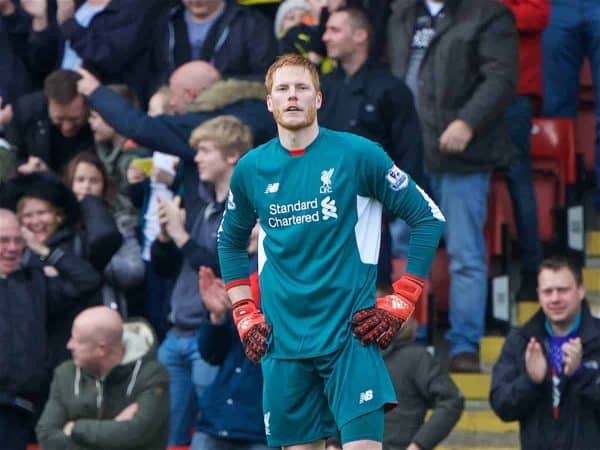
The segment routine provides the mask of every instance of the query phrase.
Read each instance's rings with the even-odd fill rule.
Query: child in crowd
[[[133,228],[119,228],[123,238],[121,246],[111,259],[104,270],[105,282],[102,289],[102,298],[105,305],[118,310],[125,318],[128,313],[128,298],[127,293],[140,286],[144,278],[144,266],[141,256],[141,250]],[[66,183],[72,190],[80,202],[87,196],[97,197],[103,199],[107,208],[114,196],[115,188],[113,181],[106,172],[105,167],[97,155],[92,152],[81,152],[69,162],[66,172]]]

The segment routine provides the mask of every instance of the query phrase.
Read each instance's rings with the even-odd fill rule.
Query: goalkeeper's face
[[[273,82],[271,91],[267,97],[267,107],[272,113],[278,125],[289,130],[299,130],[313,125],[316,121],[317,111],[321,106],[321,93],[317,91],[309,72],[306,68],[299,66],[283,66],[276,70],[273,76]]]

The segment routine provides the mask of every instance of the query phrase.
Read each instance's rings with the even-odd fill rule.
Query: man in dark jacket
[[[73,71],[57,70],[46,78],[43,92],[36,92],[22,97],[13,107],[14,116],[6,131],[7,140],[17,148],[19,162],[24,163],[20,170],[24,172],[34,171],[33,160],[41,161],[47,167],[60,174],[73,156],[83,150],[93,147],[93,136],[87,121],[89,112],[85,98],[77,92],[77,82],[79,75]]]
[[[223,78],[237,78],[262,80],[269,66],[276,57],[276,44],[270,23],[261,13],[249,7],[238,5],[235,0],[208,0],[201,2],[182,0],[181,4],[172,9],[167,20],[159,29],[164,39],[167,72],[165,78],[176,68],[190,61],[201,60],[211,63],[220,73]]]
[[[589,305],[584,300],[585,293],[581,268],[562,258],[551,258],[541,262],[538,280],[538,296],[540,309],[524,327],[510,333],[506,340],[500,357],[493,369],[490,402],[495,412],[504,421],[519,420],[521,448],[525,450],[577,450],[598,448],[600,440],[599,416],[600,406],[600,320],[590,314]]]
[[[50,397],[36,429],[38,440],[45,450],[90,449],[165,450],[167,441],[169,402],[168,379],[166,371],[156,360],[156,339],[149,325],[142,321],[132,321],[124,325],[118,313],[110,308],[102,306],[85,309],[75,320],[68,346],[72,354],[72,360],[65,362],[55,370]]]
[[[497,0],[447,0],[443,1],[403,0],[395,2],[389,24],[390,61],[393,74],[404,79],[413,92],[423,131],[425,165],[430,177],[430,186],[447,221],[444,235],[450,260],[450,330],[448,336],[451,357],[450,368],[454,371],[479,371],[478,345],[483,334],[487,291],[486,248],[483,236],[491,171],[510,162],[514,150],[504,127],[503,115],[515,97],[518,74],[517,34],[513,14]]]
[[[327,56],[338,62],[338,67],[334,72],[322,77],[322,90],[325,100],[319,112],[319,121],[323,126],[337,130],[352,132],[376,141],[383,147],[398,166],[408,173],[420,185],[423,180],[422,139],[418,116],[414,106],[412,94],[403,81],[393,76],[388,69],[369,59],[369,44],[372,39],[373,32],[367,13],[356,7],[345,7],[330,14],[326,24],[323,39],[327,49]],[[378,275],[378,285],[384,288],[389,288],[391,267],[390,256],[390,240],[387,219],[384,225]],[[408,247],[408,231],[404,244],[404,258]]]
[[[0,440],[3,448],[14,450],[25,449],[33,424],[33,417],[43,394],[43,387],[48,377],[48,363],[46,323],[50,311],[60,311],[64,304],[99,287],[101,281],[100,276],[86,261],[71,253],[58,249],[51,250],[36,240],[33,234],[27,230],[21,230],[17,217],[12,211],[0,208],[0,401]],[[26,244],[34,256],[52,265],[55,270],[54,276],[46,276],[42,268],[22,267],[22,256]]]

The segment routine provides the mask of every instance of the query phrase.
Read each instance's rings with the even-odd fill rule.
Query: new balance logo
[[[336,203],[330,196],[326,196],[321,202],[323,220],[326,221],[330,219],[338,219]]]
[[[370,389],[360,393],[359,400],[359,404],[362,404],[372,400],[373,398],[373,390],[370,390]]]
[[[264,414],[264,419],[265,433],[266,435],[270,435],[270,413],[271,415],[270,411]]]
[[[277,183],[269,183],[266,188],[264,192],[266,194],[270,194],[278,192],[280,183],[279,185],[278,181]]]

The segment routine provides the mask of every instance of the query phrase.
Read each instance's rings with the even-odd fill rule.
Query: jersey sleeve
[[[250,233],[256,223],[257,217],[256,212],[251,200],[253,198],[249,182],[252,178],[242,158],[232,174],[229,193],[222,222],[217,235],[219,259],[223,281],[230,287],[240,284],[249,284],[249,261],[247,249]]]
[[[361,152],[361,160],[360,169],[361,177],[359,190],[365,190],[360,194],[379,200],[395,216],[404,220],[411,228],[408,252],[407,272],[422,277],[427,277],[440,240],[445,222],[445,218],[439,208],[423,189],[412,180],[409,175],[397,167],[381,147],[369,141],[364,141],[367,148]]]

